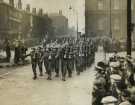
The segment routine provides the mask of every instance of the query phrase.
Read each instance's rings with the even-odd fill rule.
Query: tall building
[[[127,31],[127,0],[85,0],[85,6],[86,24],[86,34],[89,36],[108,36],[121,41],[124,42],[126,41]],[[132,3],[132,10],[134,7],[134,3]],[[135,22],[135,19],[132,20]]]
[[[25,10],[23,9],[22,8],[22,4],[21,0],[18,0],[17,7],[14,6],[14,0],[9,0],[9,3],[4,2],[4,0],[0,0],[0,41],[7,39],[9,39],[12,43],[15,39],[18,40],[18,39],[21,40],[29,42],[27,43],[31,42],[28,40],[32,40],[35,44],[34,39],[37,41],[43,39],[47,32],[48,38],[49,36],[49,35],[53,35],[51,33],[53,32],[52,23],[51,19],[47,16],[48,15],[43,14],[43,10],[41,8],[37,14],[36,9],[35,7],[32,11],[32,12],[29,4],[27,5]],[[53,37],[51,36],[49,37]]]
[[[56,36],[57,37],[62,37],[67,36],[68,32],[68,21],[67,17],[65,17],[62,13],[62,11],[59,11],[59,13],[55,13],[49,14],[50,19],[51,17],[53,27],[54,29],[54,33]]]

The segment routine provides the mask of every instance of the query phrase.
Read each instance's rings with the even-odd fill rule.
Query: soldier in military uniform
[[[48,68],[48,53],[49,55],[48,48],[46,47],[44,47],[43,52],[44,53],[43,56],[42,61],[44,62],[44,66],[46,71],[45,73],[47,74]]]
[[[34,80],[37,79],[37,74],[36,70],[37,62],[37,53],[35,48],[33,48],[30,54],[31,58],[31,61],[33,73],[34,76],[33,77]]]
[[[62,79],[64,81],[66,81],[65,77],[66,78],[67,67],[68,61],[68,53],[67,44],[63,49],[62,47],[61,56],[61,65]]]
[[[54,57],[54,69],[55,67],[56,76],[54,77],[59,77],[59,72],[60,60],[60,53],[59,48],[55,48]]]
[[[72,45],[69,45],[67,49],[67,57],[68,55],[67,65],[68,75],[71,79],[72,75],[72,72],[74,68],[73,54],[73,49]]]
[[[37,56],[37,60],[40,73],[40,76],[43,76],[43,67],[42,69],[43,63],[42,59],[43,55],[43,49],[40,47],[38,47]]]
[[[78,43],[76,44],[75,53],[75,63],[77,75],[80,75],[81,69],[81,61],[80,48]]]
[[[47,59],[48,65],[47,72],[48,76],[47,80],[52,80],[51,76],[52,76],[53,62],[54,59],[52,49],[50,46],[49,49]]]

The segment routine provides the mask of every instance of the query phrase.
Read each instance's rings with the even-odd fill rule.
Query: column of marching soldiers
[[[89,39],[85,40],[83,38],[79,40],[76,41],[70,38],[64,40],[60,42],[58,40],[52,41],[49,43],[43,43],[43,47],[33,48],[32,49],[31,53],[29,54],[31,57],[32,68],[34,76],[33,78],[34,80],[37,79],[37,66],[39,70],[39,76],[43,76],[44,73],[43,68],[44,67],[45,67],[46,73],[48,76],[47,80],[52,80],[53,75],[54,73],[52,72],[55,72],[55,77],[62,77],[62,81],[66,81],[67,74],[70,79],[72,77],[73,71],[76,71],[77,75],[81,75],[79,74],[84,71],[89,67],[90,67],[94,60],[95,53],[95,49],[93,41]]]
[[[97,71],[96,78],[94,84],[93,91],[92,95],[93,95],[92,101],[92,105],[135,105],[135,59],[134,59],[130,56],[122,57],[117,54],[117,52],[115,52],[113,56],[109,58],[110,59],[106,62],[102,61],[97,63],[95,70]]]

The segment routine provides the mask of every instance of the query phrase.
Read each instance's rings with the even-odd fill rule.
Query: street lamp
[[[112,10],[111,12],[112,8],[112,4],[111,0],[110,1],[110,36],[112,39]]]
[[[73,9],[71,5],[69,8],[69,10],[73,10],[74,14],[75,12],[76,18],[76,29],[77,35],[77,39],[78,41],[78,36],[79,38],[78,33],[78,13],[74,8]]]
[[[131,5],[131,0],[127,0],[127,55],[131,55],[132,49],[132,18]]]

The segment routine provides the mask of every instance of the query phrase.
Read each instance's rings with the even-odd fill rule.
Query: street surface
[[[91,105],[91,95],[95,72],[94,71],[94,63],[93,66],[79,76],[77,76],[74,72],[73,78],[67,78],[67,81],[65,82],[61,81],[61,78],[53,78],[53,80],[51,81],[46,80],[47,76],[41,77],[34,81],[33,79],[32,81],[32,74],[31,65],[26,66],[18,68],[15,69],[5,75],[1,76],[0,77],[0,104],[3,105]],[[104,53],[103,55],[102,49],[98,49],[101,50],[97,53],[96,54],[96,62],[102,60],[104,57]]]

